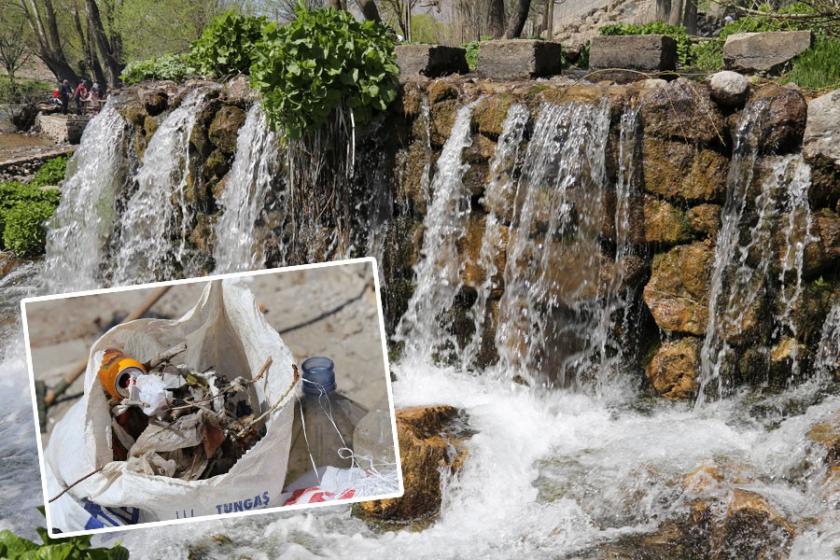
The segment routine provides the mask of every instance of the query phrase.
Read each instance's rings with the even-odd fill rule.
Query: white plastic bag
[[[50,526],[65,532],[95,529],[108,526],[237,512],[282,505],[281,494],[286,473],[292,428],[295,377],[292,354],[260,312],[250,291],[230,279],[209,284],[195,307],[178,320],[142,319],[115,326],[92,346],[85,376],[84,395],[55,427],[45,452],[48,500],[98,468],[103,469],[77,485],[48,506]],[[142,362],[150,359],[160,352],[185,341],[188,346],[183,363],[199,372],[212,368],[231,376],[253,377],[270,356],[273,361],[266,377],[250,387],[261,413],[278,404],[266,421],[267,433],[227,473],[203,480],[190,481],[129,471],[125,461],[113,461],[111,419],[107,398],[98,380],[97,374],[105,348],[118,348]]]

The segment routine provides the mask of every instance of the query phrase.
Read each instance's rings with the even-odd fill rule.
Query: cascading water
[[[840,302],[833,305],[825,320],[822,330],[821,335],[814,358],[814,371],[816,376],[821,382],[830,379],[832,375],[840,376]]]
[[[609,126],[609,110],[606,103],[596,106],[571,103],[561,106],[546,104],[542,107],[525,155],[525,162],[516,190],[504,280],[505,290],[500,303],[500,322],[496,338],[502,364],[509,370],[524,376],[540,373],[561,385],[571,384],[580,372],[578,366],[588,359],[592,318],[596,310],[606,261],[600,250],[599,239],[604,222],[603,205],[605,178],[604,156]]]
[[[230,272],[242,270],[254,270],[263,268],[265,261],[264,248],[257,243],[257,224],[263,221],[267,192],[278,186],[280,163],[279,139],[269,126],[266,117],[259,104],[255,103],[248,112],[246,120],[238,135],[235,159],[225,182],[225,188],[219,201],[222,214],[215,227],[214,259],[216,272]],[[285,215],[285,208],[278,209],[281,215]]]
[[[187,245],[187,237],[194,212],[186,198],[191,176],[189,170],[189,140],[198,112],[206,94],[204,90],[198,89],[188,94],[180,106],[167,115],[150,141],[143,158],[143,164],[135,178],[137,189],[129,200],[121,218],[118,243],[113,262],[113,283],[118,284],[133,284],[169,278],[190,276],[192,255]]]
[[[48,280],[47,291],[55,293],[91,288],[99,285],[108,242],[116,221],[115,199],[126,180],[127,164],[125,150],[126,123],[115,107],[112,98],[88,125],[80,146],[68,165],[67,179],[62,187],[62,198],[48,229],[44,277]]]
[[[769,297],[768,277],[777,261],[781,260],[780,272],[782,309],[776,331],[777,337],[796,335],[791,312],[801,294],[803,266],[805,247],[810,240],[810,213],[807,196],[810,185],[810,170],[799,156],[770,158],[770,168],[763,180],[757,181],[758,137],[768,110],[767,102],[760,101],[747,106],[738,128],[727,184],[727,197],[722,214],[722,225],[716,240],[708,310],[708,322],[700,354],[700,382],[696,406],[701,406],[708,398],[724,396],[731,388],[732,371],[737,367],[735,345],[742,344],[763,328],[762,309]],[[781,226],[783,250],[779,260],[774,248],[774,238],[779,228],[779,217],[782,210],[788,212],[788,220]],[[794,343],[792,351],[793,377],[798,373],[797,351]],[[756,183],[760,182],[760,191],[755,193]]]
[[[445,315],[450,308],[461,286],[457,241],[465,234],[466,216],[469,212],[469,200],[462,181],[466,168],[462,160],[462,151],[471,145],[471,119],[474,102],[459,108],[450,136],[437,162],[437,170],[431,185],[432,199],[424,221],[424,237],[421,257],[415,269],[416,287],[408,304],[408,309],[397,328],[398,337],[405,341],[407,352],[431,360],[437,351],[454,351],[455,343],[450,335]]]
[[[496,208],[495,203],[489,202],[491,209],[485,219],[485,226],[477,265],[480,270],[484,271],[484,279],[477,292],[477,299],[470,311],[474,329],[474,334],[463,350],[462,367],[466,370],[474,370],[478,365],[483,336],[488,315],[491,311],[488,305],[492,292],[496,287],[496,275],[500,272],[496,264],[500,253],[504,251],[502,231],[497,212],[491,208]],[[490,179],[486,189],[485,198],[498,200],[501,204],[513,198],[513,182],[512,175],[530,114],[526,106],[517,104],[510,108],[502,125],[502,130],[493,156],[490,162]]]

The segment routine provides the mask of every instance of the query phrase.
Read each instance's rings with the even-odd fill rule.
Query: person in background
[[[88,96],[88,89],[86,81],[82,78],[73,93],[73,97],[76,102],[77,114],[82,116],[85,101]]]
[[[87,97],[85,100],[88,104],[91,111],[98,114],[100,107],[100,102],[102,98],[101,89],[98,83],[93,83],[93,84]]]
[[[67,114],[68,110],[69,101],[72,94],[73,90],[69,83],[70,82],[66,79],[61,82],[59,89],[59,94],[58,98],[60,102],[62,114]]]

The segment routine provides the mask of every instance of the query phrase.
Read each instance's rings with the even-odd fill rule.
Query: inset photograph
[[[22,303],[35,412],[48,527],[54,536],[108,531],[154,523],[397,497],[403,494],[375,260],[367,259],[26,299]]]

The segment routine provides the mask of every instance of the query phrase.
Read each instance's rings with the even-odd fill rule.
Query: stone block
[[[467,73],[469,70],[466,59],[466,51],[461,48],[449,47],[437,45],[412,44],[410,45],[400,45],[396,47],[397,62],[400,68],[400,76],[402,80],[416,76],[437,77],[459,73]]]
[[[478,56],[477,71],[480,77],[499,80],[530,79],[540,77],[546,77],[559,74],[562,68],[561,45],[555,42],[535,40],[495,40],[481,43]]]
[[[677,47],[676,42],[673,38],[663,35],[629,35],[625,36],[600,36],[592,38],[590,54],[590,69],[614,68],[647,71],[671,71],[676,69],[677,59]]]
[[[812,31],[781,31],[779,32],[740,33],[728,36],[724,46],[724,61],[727,69],[748,72],[772,72],[779,69],[794,58],[808,49],[812,43]]]

